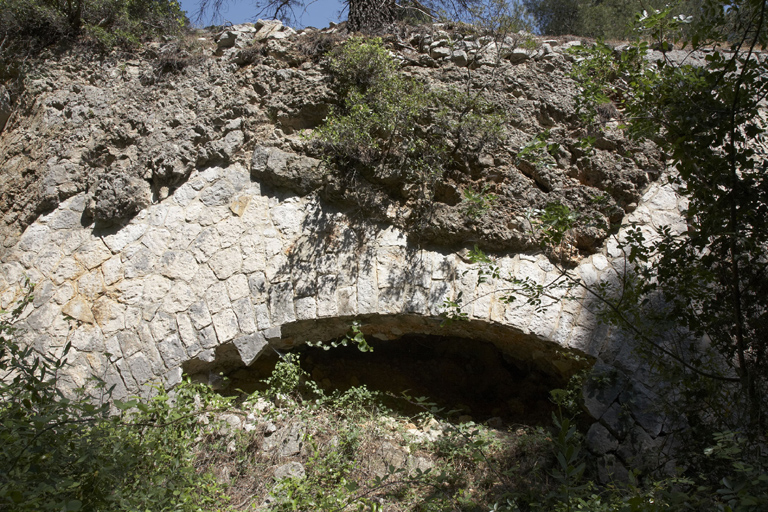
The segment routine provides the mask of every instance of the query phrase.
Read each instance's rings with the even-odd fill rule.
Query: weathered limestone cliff
[[[589,361],[614,376],[609,387],[588,391],[587,406],[595,421],[589,437],[592,449],[630,464],[630,446],[660,447],[670,427],[646,409],[651,399],[642,382],[644,369],[620,334],[599,326],[587,293],[578,289],[567,302],[547,297],[544,309],[503,303],[504,281],[477,284],[477,267],[466,259],[467,249],[476,243],[495,252],[497,265],[510,275],[546,285],[559,274],[547,256],[537,251],[524,216],[527,210],[560,201],[593,221],[576,231],[571,261],[586,284],[616,278],[622,222],[636,221],[651,229],[664,223],[683,230],[675,192],[652,181],[664,170],[657,149],[625,141],[608,111],[591,153],[578,143],[587,132],[575,110],[576,85],[569,75],[572,57],[565,50],[578,42],[548,41],[525,50],[522,37],[497,41],[439,28],[390,36],[386,44],[402,63],[402,71],[436,88],[467,87],[480,92],[505,114],[505,144],[492,154],[481,155],[464,170],[447,172],[425,216],[418,198],[389,176],[364,176],[354,189],[318,155],[310,135],[338,100],[318,49],[342,37],[333,30],[296,32],[271,22],[229,28],[220,34],[198,33],[193,53],[172,45],[150,44],[140,56],[122,62],[116,55],[93,63],[67,53],[36,64],[26,80],[26,94],[0,136],[0,235],[3,241],[0,298],[5,309],[21,296],[26,275],[35,286],[34,300],[22,316],[23,338],[41,352],[55,352],[71,341],[69,386],[83,385],[90,374],[102,376],[119,397],[144,392],[147,382],[178,383],[183,371],[202,374],[250,364],[272,347],[280,349],[341,336],[357,318],[365,334],[388,340],[412,333],[451,336],[492,342],[511,358],[562,380]],[[494,193],[499,199],[479,220],[466,216],[461,196],[467,187]],[[544,165],[517,157],[522,148],[546,129],[558,146]],[[464,298],[468,320],[445,326],[439,316],[444,299]]]

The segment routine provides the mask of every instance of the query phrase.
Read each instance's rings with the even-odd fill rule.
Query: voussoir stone
[[[212,256],[208,263],[217,278],[222,279],[226,279],[232,276],[235,272],[239,271],[242,265],[242,255],[239,249],[235,248],[229,248],[216,253]]]
[[[195,258],[190,252],[184,251],[168,251],[163,253],[160,259],[160,272],[165,276],[174,279],[181,279],[187,281],[194,277],[191,271],[197,267],[197,262]]]

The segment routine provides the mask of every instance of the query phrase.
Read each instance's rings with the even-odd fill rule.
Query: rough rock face
[[[631,211],[648,181],[661,170],[656,151],[649,147],[637,147],[624,139],[620,130],[608,128],[599,137],[593,154],[587,155],[578,144],[585,133],[574,106],[575,84],[569,76],[571,58],[565,50],[575,42],[553,47],[554,40],[533,51],[517,47],[523,39],[500,42],[434,30],[430,33],[404,33],[388,39],[405,72],[436,89],[471,88],[496,105],[506,118],[504,146],[496,152],[479,158],[470,169],[448,171],[436,190],[428,212],[417,220],[413,210],[423,207],[394,185],[365,179],[354,187],[317,162],[307,132],[321,123],[336,100],[329,75],[318,61],[317,49],[336,41],[335,29],[297,33],[274,22],[232,27],[210,40],[211,35],[201,34],[197,57],[173,45],[149,45],[140,57],[126,61],[108,57],[96,65],[69,54],[38,63],[25,92],[31,100],[1,135],[0,176],[0,231],[5,247],[11,246],[23,229],[41,214],[53,210],[62,200],[84,191],[90,195],[85,214],[104,224],[124,221],[185,182],[194,169],[254,160],[253,177],[303,195],[315,189],[331,202],[365,208],[367,217],[402,227],[423,243],[459,245],[471,239],[492,250],[533,250],[523,217],[526,210],[560,201],[590,219],[594,227],[582,229],[575,242],[580,250],[592,253],[626,211]],[[467,217],[460,200],[467,186],[495,194],[499,199],[489,214],[478,220]],[[545,129],[560,148],[543,162],[517,157],[519,151]],[[268,163],[249,153],[255,143],[273,155]]]
[[[83,385],[88,374],[102,375],[118,396],[141,392],[147,382],[177,383],[182,371],[201,372],[250,364],[266,350],[343,335],[352,319],[361,319],[365,334],[391,340],[408,333],[480,338],[551,375],[565,377],[587,361],[597,361],[612,378],[608,389],[587,389],[587,406],[596,423],[588,437],[589,447],[618,469],[631,463],[632,446],[660,447],[670,430],[665,420],[647,412],[652,396],[642,383],[643,367],[622,335],[599,327],[587,294],[580,292],[572,302],[547,298],[544,311],[523,302],[513,308],[503,301],[506,282],[477,283],[477,268],[466,260],[466,248],[477,242],[501,252],[496,263],[508,275],[546,285],[558,272],[545,255],[533,252],[523,214],[558,200],[596,221],[576,237],[578,273],[588,285],[616,278],[621,254],[613,238],[601,244],[627,213],[648,230],[665,223],[684,230],[674,190],[648,181],[661,168],[654,149],[632,145],[608,125],[590,156],[581,151],[576,139],[585,133],[575,112],[569,57],[555,40],[532,51],[475,37],[459,37],[439,29],[389,38],[405,72],[437,88],[470,84],[507,113],[506,142],[497,153],[481,156],[467,172],[447,172],[426,222],[412,222],[417,205],[394,187],[366,180],[356,196],[314,150],[307,131],[319,125],[337,99],[316,51],[338,36],[334,31],[294,33],[274,22],[230,28],[216,36],[200,34],[203,58],[193,58],[170,46],[150,45],[141,58],[124,62],[113,58],[89,65],[71,55],[40,64],[28,84],[26,109],[13,115],[0,137],[0,199],[2,248],[0,306],[7,307],[19,297],[24,274],[37,284],[34,301],[23,314],[24,340],[43,352],[55,352],[71,340],[72,371],[64,380],[73,386]],[[465,187],[487,187],[500,199],[481,220],[468,219],[460,201]],[[518,158],[519,150],[547,128],[560,149],[543,163]],[[438,316],[444,299],[466,298],[468,321],[445,327]]]

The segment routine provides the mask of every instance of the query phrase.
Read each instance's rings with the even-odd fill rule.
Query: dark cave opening
[[[387,394],[386,404],[408,414],[416,414],[424,410],[402,397],[404,392],[410,397],[422,397],[441,408],[453,420],[468,416],[475,422],[484,422],[492,418],[500,418],[504,424],[548,424],[554,407],[549,398],[549,390],[566,385],[564,381],[542,371],[529,363],[517,360],[501,351],[492,343],[458,337],[416,334],[407,334],[395,340],[368,339],[374,352],[362,352],[355,346],[339,347],[326,350],[320,347],[303,346],[293,351],[299,354],[302,367],[325,392],[344,391],[359,385]],[[279,357],[276,351],[270,351],[251,365],[227,373],[228,383],[223,393],[230,395],[265,389],[262,381],[270,375]]]

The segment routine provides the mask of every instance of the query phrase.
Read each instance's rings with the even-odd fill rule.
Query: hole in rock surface
[[[399,397],[405,392],[411,397],[422,397],[447,411],[456,411],[449,419],[457,420],[460,415],[469,415],[475,422],[483,422],[493,417],[499,417],[507,424],[548,424],[554,407],[549,398],[549,390],[566,385],[562,381],[505,354],[491,343],[458,337],[411,334],[392,341],[369,340],[374,352],[361,352],[354,346],[326,349],[304,346],[298,350],[302,367],[325,391],[344,390],[360,385]],[[264,386],[259,382],[268,377],[278,358],[273,355],[255,362],[251,367],[239,369],[229,374],[230,382],[225,393],[239,389],[249,393]],[[411,415],[424,411],[404,399],[392,398],[387,404]]]

